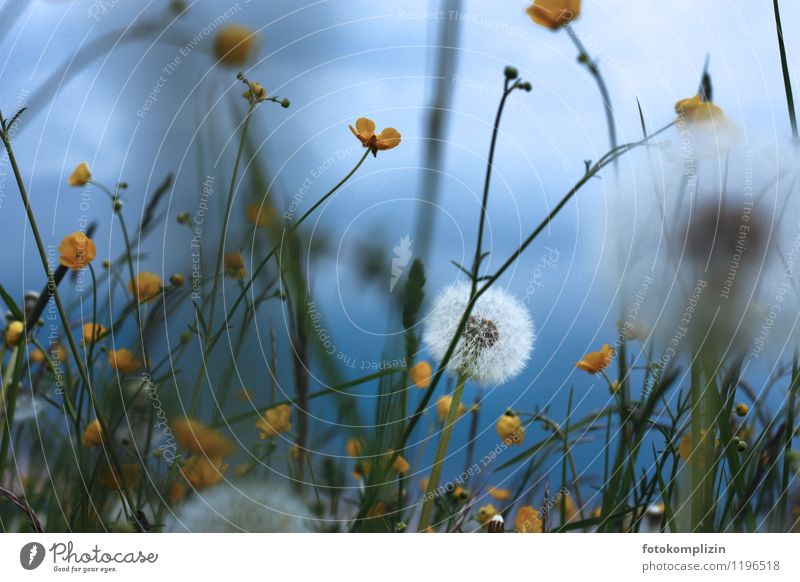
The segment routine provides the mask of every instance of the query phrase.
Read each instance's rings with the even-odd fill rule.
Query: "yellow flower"
[[[275,218],[277,212],[275,208],[271,207],[267,207],[261,204],[251,204],[246,207],[246,217],[249,222],[257,227],[267,227],[271,225]]]
[[[36,364],[42,363],[46,361],[45,354],[39,349],[37,348],[30,351],[30,359],[31,363]]]
[[[228,467],[221,458],[209,458],[202,455],[195,455],[188,458],[179,470],[190,485],[195,489],[200,490],[207,487],[215,485],[223,479],[224,474]]]
[[[267,410],[262,418],[260,418],[256,425],[260,432],[259,437],[263,439],[276,436],[282,433],[288,432],[292,426],[290,421],[291,413],[290,405],[282,404]]]
[[[210,457],[226,458],[235,452],[235,444],[224,435],[215,429],[211,428],[196,420],[184,417],[172,421],[172,428],[178,443],[184,448],[194,453],[200,453]]]
[[[440,397],[436,404],[437,415],[443,423],[446,419],[447,415],[453,399],[453,395],[446,395],[441,397]],[[463,403],[460,404],[455,418],[459,418],[465,414],[467,410]]]
[[[348,456],[353,457],[357,457],[361,455],[363,448],[365,444],[363,438],[359,437],[353,437],[348,439],[346,443],[346,449]]]
[[[170,488],[168,495],[168,501],[170,505],[176,505],[185,498],[186,494],[186,486],[182,483],[178,482],[174,482]]]
[[[246,277],[247,273],[244,267],[244,261],[243,256],[238,252],[230,253],[224,255],[224,263],[225,275],[230,278],[240,280]]]
[[[138,370],[142,367],[142,362],[138,360],[130,350],[124,348],[117,350],[110,350],[108,356],[108,361],[112,368],[123,373],[132,373]]]
[[[741,402],[736,405],[735,409],[738,416],[742,417],[746,416],[749,412],[749,408],[748,405],[743,402]]]
[[[459,485],[454,488],[452,492],[452,496],[456,499],[461,501],[466,500],[469,496],[469,492],[463,487]]]
[[[70,187],[81,187],[88,183],[91,179],[91,174],[89,166],[86,162],[80,162],[75,168],[67,180]]]
[[[424,389],[429,387],[431,383],[432,367],[427,361],[420,361],[412,367],[409,373],[412,383],[418,387]]]
[[[179,273],[175,273],[169,277],[169,280],[172,285],[176,287],[180,287],[184,284],[185,280],[184,276]]]
[[[351,131],[361,142],[364,147],[369,149],[375,157],[378,150],[385,150],[392,149],[401,143],[401,135],[395,128],[386,128],[379,134],[375,135],[375,124],[372,120],[361,117],[356,122],[356,127],[349,126]]]
[[[518,415],[507,411],[497,422],[496,427],[497,433],[506,445],[519,445],[523,443],[525,436],[525,430]]]
[[[699,123],[712,122],[719,124],[728,122],[723,111],[717,106],[711,102],[702,100],[702,96],[699,93],[693,97],[678,101],[675,106],[675,110],[680,118],[691,124]]]
[[[543,523],[540,512],[531,506],[522,506],[517,511],[514,524],[516,531],[520,533],[543,533]]]
[[[102,467],[98,472],[100,482],[106,487],[112,490],[118,491],[122,489],[122,479],[119,478],[116,470],[110,467]],[[136,487],[139,477],[139,466],[135,464],[122,464],[122,472],[125,484],[129,489]]]
[[[576,367],[591,374],[595,374],[603,370],[609,366],[614,356],[614,351],[608,344],[604,344],[599,351],[587,353],[582,360],[577,363]]]
[[[243,97],[248,100],[252,99],[257,102],[261,102],[267,99],[268,96],[266,90],[259,83],[255,82],[248,82],[248,89],[243,93]]]
[[[371,469],[371,464],[367,462],[358,461],[352,473],[354,478],[360,480],[370,473]]]
[[[62,241],[58,248],[60,255],[59,264],[74,270],[80,270],[86,267],[96,256],[96,248],[94,243],[85,233],[78,231],[66,236]]]
[[[399,474],[407,474],[409,471],[410,465],[406,459],[402,455],[398,455],[394,461],[392,465],[392,469]],[[389,460],[393,454],[393,450],[389,450],[387,454]]]
[[[93,419],[87,426],[84,432],[81,440],[83,445],[89,447],[98,447],[102,445],[102,430],[101,425],[98,419]]]
[[[128,288],[130,293],[134,295],[139,303],[155,301],[162,288],[162,282],[159,276],[150,272],[142,272],[137,275],[136,279],[130,282]]]
[[[511,495],[511,490],[507,489],[500,488],[492,486],[487,489],[487,493],[493,498],[498,501],[502,502],[507,500]]]
[[[499,513],[495,507],[491,504],[487,504],[479,508],[475,518],[482,524],[487,524],[493,517]]]
[[[561,507],[563,503],[565,510],[566,522],[568,523],[574,521],[579,514],[578,510],[572,498],[568,495],[562,495],[558,501],[557,505],[559,514],[560,516]]]
[[[525,10],[534,23],[545,27],[552,30],[556,30],[576,19],[580,15],[581,5],[580,0],[535,0],[535,2]]]
[[[220,29],[215,38],[213,47],[215,55],[222,64],[233,67],[240,66],[246,63],[254,50],[258,44],[258,38],[254,31],[247,27],[239,25],[227,25]]]
[[[13,321],[9,323],[6,331],[5,338],[6,344],[10,347],[17,346],[22,338],[25,330],[25,327],[23,323],[19,321]]]
[[[82,327],[84,341],[87,345],[95,342],[107,333],[107,329],[101,325],[96,323],[87,323]]]

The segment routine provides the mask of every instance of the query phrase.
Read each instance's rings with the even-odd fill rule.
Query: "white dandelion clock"
[[[526,308],[517,298],[503,289],[490,288],[478,298],[447,366],[448,370],[457,375],[464,375],[482,385],[497,385],[516,377],[525,367],[533,348],[535,337],[534,324]],[[428,349],[435,358],[442,361],[458,328],[469,301],[471,285],[463,282],[451,285],[443,290],[436,299],[425,323],[423,338]]]

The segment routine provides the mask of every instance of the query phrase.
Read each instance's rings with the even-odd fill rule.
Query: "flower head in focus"
[[[96,256],[96,248],[94,243],[85,233],[78,231],[66,236],[62,241],[58,248],[60,255],[59,260],[60,264],[73,270],[81,270],[87,266]]]
[[[156,274],[149,272],[140,272],[135,279],[129,283],[128,289],[136,298],[139,303],[147,302],[151,302],[157,299],[158,294],[162,291],[163,285],[161,278]]]
[[[533,348],[535,337],[534,325],[527,310],[517,298],[502,289],[489,288],[476,302],[447,367],[455,375],[465,374],[481,385],[500,384],[517,376],[524,368]],[[469,302],[471,287],[469,283],[456,283],[446,288],[438,295],[426,320],[423,335],[427,348],[435,358],[442,361]]]
[[[519,416],[512,411],[508,411],[499,418],[496,424],[496,431],[502,442],[508,445],[519,445],[524,442],[525,434],[525,429]]]
[[[608,344],[604,344],[599,351],[587,353],[576,365],[576,367],[590,374],[595,374],[606,369],[610,364],[614,355],[614,351]]]
[[[237,252],[233,253],[227,253],[224,257],[224,265],[225,275],[231,279],[240,280],[244,279],[247,275],[244,265],[244,259],[241,253]]]
[[[235,450],[235,444],[220,432],[194,419],[184,417],[176,419],[172,423],[173,432],[178,443],[190,452],[203,454],[207,456],[223,458],[231,456]]]
[[[557,30],[575,20],[580,15],[581,5],[581,0],[537,0],[525,10],[534,23],[552,30]]]
[[[259,39],[255,32],[250,28],[245,26],[232,24],[222,27],[218,32],[214,40],[213,47],[214,53],[217,59],[225,66],[236,67],[243,65],[247,62],[258,47]]]
[[[282,404],[267,410],[263,416],[258,421],[255,426],[260,430],[259,438],[264,439],[276,436],[283,433],[290,431],[292,426],[291,421],[291,407],[286,404]]]
[[[91,179],[91,174],[89,166],[86,162],[80,162],[75,168],[67,180],[70,187],[80,187],[86,185]]]
[[[372,120],[362,117],[357,120],[355,128],[351,125],[349,127],[352,133],[357,137],[364,147],[370,149],[374,156],[378,155],[376,151],[392,149],[401,143],[401,135],[395,128],[387,128],[382,130],[380,134],[375,134],[376,125]]]

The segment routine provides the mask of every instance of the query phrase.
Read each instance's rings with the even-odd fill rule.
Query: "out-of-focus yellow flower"
[[[6,330],[5,338],[6,344],[10,347],[17,346],[22,338],[25,330],[25,327],[23,323],[19,321],[11,321]]]
[[[427,476],[420,479],[419,484],[422,491],[427,491],[430,479],[430,478],[431,477]]]
[[[246,475],[252,470],[253,466],[250,462],[244,462],[240,463],[234,467],[234,471],[237,476],[241,477]]]
[[[146,302],[151,302],[155,300],[163,287],[162,281],[158,275],[150,272],[142,272],[137,275],[136,279],[130,282],[128,288],[130,293],[134,295],[139,303]]]
[[[496,429],[497,433],[506,445],[519,445],[523,443],[525,436],[525,430],[519,416],[509,411],[499,418],[496,424]]]
[[[452,496],[457,500],[461,501],[465,500],[469,497],[469,493],[467,489],[460,485],[455,487],[452,491]]]
[[[117,350],[110,350],[108,354],[108,361],[112,368],[122,373],[131,373],[135,372],[141,368],[143,364],[134,355],[130,350],[124,348]]]
[[[242,388],[237,391],[236,395],[238,399],[244,402],[253,402],[253,395],[250,390],[246,388]]]
[[[31,363],[36,364],[45,363],[46,359],[45,355],[40,349],[36,348],[32,350],[31,349],[29,358]]]
[[[399,474],[406,474],[409,472],[410,466],[409,462],[401,455],[398,455],[394,461],[392,465],[392,469]],[[390,458],[393,453],[391,450],[388,454],[389,454]]]
[[[194,419],[183,417],[172,421],[172,429],[178,444],[182,447],[194,453],[203,454],[210,457],[226,458],[235,452],[235,444],[220,432]]]
[[[168,495],[168,503],[173,506],[178,504],[185,498],[186,494],[186,486],[182,483],[178,482],[174,482],[171,486]]]
[[[362,117],[357,120],[355,128],[351,125],[349,127],[352,133],[357,137],[364,147],[370,149],[374,156],[378,155],[376,151],[392,149],[401,143],[401,135],[395,128],[386,128],[376,135],[375,132],[376,125],[372,120]]]
[[[512,491],[508,489],[499,488],[494,486],[492,486],[487,489],[487,493],[494,499],[500,502],[505,501],[510,498]]]
[[[476,518],[480,523],[484,525],[488,523],[493,517],[499,513],[495,507],[491,504],[487,504],[479,508],[477,513]]]
[[[256,425],[260,432],[259,437],[262,439],[273,437],[291,430],[291,407],[284,403],[266,411],[262,418],[260,418]]]
[[[253,30],[248,27],[240,25],[228,25],[221,28],[215,37],[213,46],[215,55],[220,62],[224,65],[232,67],[240,66],[246,63],[258,44],[258,37]]]
[[[275,208],[265,206],[261,204],[251,204],[246,207],[246,217],[249,222],[257,227],[268,227],[273,223],[277,212]]]
[[[84,342],[88,344],[94,343],[107,333],[107,329],[97,323],[87,323],[82,327]]]
[[[649,333],[647,327],[640,323],[634,323],[627,322],[623,323],[619,323],[618,328],[622,336],[628,341],[638,340],[643,343],[646,340]]]
[[[80,187],[86,185],[91,179],[91,174],[89,166],[86,162],[80,162],[75,168],[67,180],[70,187]]]
[[[426,361],[420,361],[412,367],[409,373],[412,383],[418,387],[424,389],[430,386],[431,382],[432,366]]]
[[[304,455],[304,452],[302,448],[296,445],[294,445],[288,449],[288,457],[294,461],[298,461],[302,459]]]
[[[121,490],[123,486],[123,480],[125,485],[130,489],[136,487],[139,477],[139,465],[133,464],[122,464],[122,471],[123,479],[119,478],[117,471],[111,467],[103,467],[99,469],[98,474],[100,482],[109,489],[117,491]]]
[[[580,15],[581,5],[580,0],[535,0],[535,2],[525,10],[534,23],[555,31],[576,19]]]
[[[198,490],[215,485],[221,481],[228,467],[221,458],[209,458],[202,455],[195,455],[188,457],[180,469],[182,474],[187,481],[193,488]]]
[[[440,397],[436,404],[436,411],[441,423],[445,421],[453,399],[453,395],[445,395]],[[458,411],[455,418],[459,418],[465,414],[467,410],[463,403],[459,403]]]
[[[85,233],[78,231],[66,236],[62,241],[58,248],[60,255],[59,261],[61,265],[74,270],[81,270],[87,266],[96,256],[96,248],[94,243]]]
[[[704,429],[701,432],[701,437],[697,443],[690,432],[683,435],[679,444],[679,455],[683,461],[690,463],[694,454],[698,455],[699,464],[701,467],[706,465],[706,452],[705,448],[707,443],[711,437],[708,430]],[[719,440],[715,438],[715,448],[719,446]]]
[[[180,287],[184,284],[185,280],[184,276],[180,273],[175,273],[169,277],[169,280],[172,285],[176,287]]]
[[[347,440],[346,445],[346,449],[348,456],[352,457],[356,457],[360,456],[363,450],[365,443],[363,438],[359,437],[352,437]]]
[[[540,512],[531,506],[522,506],[517,511],[514,524],[516,531],[520,533],[543,533],[543,521]]]
[[[746,416],[749,412],[749,408],[748,405],[743,402],[741,402],[736,405],[735,409],[738,416],[742,417]]]
[[[362,480],[365,476],[369,474],[371,470],[371,464],[367,462],[358,461],[355,466],[353,470],[352,474],[355,479]]]
[[[609,366],[614,356],[614,351],[608,344],[604,344],[599,351],[587,353],[583,358],[583,359],[576,363],[576,367],[591,374],[595,374],[603,370]]]
[[[230,278],[238,280],[244,279],[246,277],[247,273],[244,267],[244,259],[241,253],[236,252],[234,253],[229,253],[224,255],[224,263],[225,275]]]
[[[678,101],[675,106],[675,110],[680,119],[692,124],[710,122],[718,124],[725,123],[729,123],[722,109],[711,102],[702,100],[702,97],[699,93],[693,97]]]
[[[87,426],[84,432],[81,440],[83,445],[89,447],[98,447],[102,445],[102,430],[101,425],[98,419],[93,419]]]

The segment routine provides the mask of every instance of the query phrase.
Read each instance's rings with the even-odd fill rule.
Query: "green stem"
[[[779,49],[788,110],[793,138],[798,141],[798,126],[797,122],[791,81],[785,47],[778,0],[773,0],[775,23]]]
[[[444,462],[446,456],[453,427],[456,422],[465,384],[469,377],[462,373],[458,377],[456,386],[439,440],[422,510],[418,527],[419,532],[425,531],[429,525],[435,499],[439,494],[438,489]]]

